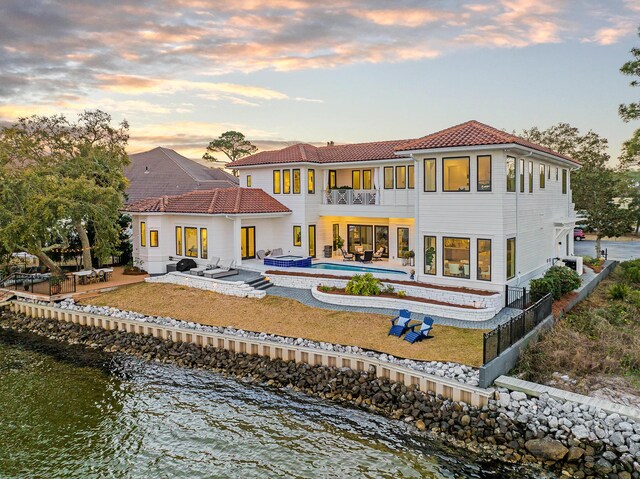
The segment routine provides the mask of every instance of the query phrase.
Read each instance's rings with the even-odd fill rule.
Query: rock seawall
[[[237,353],[210,347],[203,348],[189,343],[181,343],[140,335],[39,318],[30,318],[0,310],[0,328],[35,333],[53,339],[107,351],[131,354],[150,361],[170,362],[185,367],[208,369],[277,387],[289,387],[320,397],[344,402],[381,414],[415,424],[416,428],[431,437],[506,463],[538,465],[565,477],[606,477],[612,479],[640,479],[640,468],[635,453],[626,443],[635,444],[631,439],[635,434],[640,440],[640,424],[624,421],[620,418],[606,418],[619,435],[616,440],[621,446],[615,446],[612,438],[607,438],[608,444],[601,440],[592,440],[586,426],[580,424],[586,431],[566,422],[565,417],[557,418],[551,412],[570,408],[546,398],[533,400],[521,393],[502,393],[500,399],[480,409],[380,378],[371,373],[363,373],[344,368],[330,368]],[[547,426],[540,423],[540,415],[546,412],[549,407]],[[550,433],[552,417],[556,418],[556,433]],[[577,414],[572,405],[570,414]]]

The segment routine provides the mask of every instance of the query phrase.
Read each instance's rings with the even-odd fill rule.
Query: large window
[[[515,278],[516,272],[516,238],[507,238],[506,267],[507,279]]]
[[[384,188],[387,189],[393,189],[394,185],[394,180],[393,176],[394,174],[394,169],[391,165],[390,167],[384,167]]]
[[[276,194],[280,194],[281,192],[281,171],[279,170],[274,170],[273,173],[273,193]]]
[[[293,246],[298,246],[296,247],[302,246],[302,232],[301,226],[293,226]]]
[[[336,170],[329,170],[329,189],[333,189],[337,188],[337,174]]]
[[[252,177],[251,175],[247,175],[246,178],[246,185],[247,187],[251,187],[252,185]]]
[[[415,187],[415,169],[414,165],[410,165],[407,167],[408,181],[408,188],[410,189],[414,189]]]
[[[528,181],[529,193],[533,193],[533,183],[534,185],[533,176],[533,161],[529,161],[528,164]]]
[[[523,193],[525,192],[525,163],[524,159],[520,159],[519,162],[519,170],[520,188],[520,192]]]
[[[185,255],[189,257],[198,257],[198,237],[197,228],[191,227],[184,227],[185,235]]]
[[[491,281],[491,239],[477,239],[477,279],[485,281]]]
[[[359,170],[353,170],[352,173],[352,188],[355,189],[360,189],[361,187],[361,171]]]
[[[545,187],[545,182],[546,178],[545,173],[545,166],[544,164],[540,164],[540,174],[539,187],[542,189],[546,188]]]
[[[477,156],[477,191],[481,192],[484,191],[491,191],[492,187],[491,180],[491,167],[492,159],[490,155],[483,155],[481,156]]]
[[[158,230],[150,230],[150,247],[158,247],[159,242],[158,237]]]
[[[364,251],[374,249],[374,230],[372,225],[347,225],[348,230],[347,233],[347,248],[349,253],[361,253]]]
[[[284,194],[290,194],[291,192],[291,170],[283,170],[283,188],[282,190]]]
[[[203,259],[207,259],[208,257],[208,233],[206,228],[201,228],[200,231],[200,240],[201,258]]]
[[[437,269],[436,265],[437,263],[437,258],[436,254],[437,250],[436,241],[436,236],[424,236],[424,273],[430,275],[436,275]]]
[[[516,162],[515,158],[511,157],[507,157],[506,162],[506,174],[507,188],[507,192],[516,192]]]
[[[175,229],[175,243],[176,247],[175,249],[176,255],[181,256],[183,255],[183,242],[182,227],[178,226]]]
[[[448,276],[466,278],[470,277],[470,238],[443,237],[443,275]]]
[[[567,171],[566,169],[562,169],[562,194],[566,194],[567,192]]]
[[[399,227],[397,230],[397,258],[404,258],[405,253],[409,251],[409,228]]]
[[[406,166],[396,166],[395,173],[396,190],[397,189],[406,189]]]
[[[381,253],[382,257],[389,258],[389,227],[387,226],[376,225],[374,229],[375,235],[375,239],[374,250]]]
[[[363,182],[363,189],[368,190],[369,190],[373,189],[372,182],[372,174],[371,170],[363,170],[362,174]]]
[[[141,247],[146,247],[146,223],[141,221],[140,226],[140,243]]]
[[[337,243],[338,243],[338,239],[340,236],[340,228],[339,224],[333,224],[332,228],[333,236],[333,249],[335,252],[338,248]]]
[[[293,169],[293,193],[296,194],[300,194],[301,190],[301,174],[300,169]]]
[[[311,194],[315,194],[315,170],[313,169],[309,169],[308,172],[308,193]]]
[[[424,159],[424,192],[436,192],[436,159]]]
[[[470,157],[460,157],[458,158],[443,158],[443,191],[451,192],[466,191],[470,191],[470,181],[469,177],[470,167]]]

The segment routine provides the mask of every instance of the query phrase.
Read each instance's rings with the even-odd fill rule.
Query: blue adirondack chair
[[[388,335],[393,335],[399,337],[403,334],[409,329],[408,324],[411,320],[410,314],[412,314],[407,310],[400,310],[398,317],[392,319],[391,322],[392,325],[389,331]]]
[[[414,325],[408,328],[410,331],[405,335],[404,339],[412,344],[423,339],[426,339],[433,327],[434,320],[430,317],[425,317],[422,323],[418,325]],[[414,329],[419,326],[418,332]]]

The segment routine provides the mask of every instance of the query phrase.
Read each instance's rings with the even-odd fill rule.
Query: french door
[[[241,247],[242,259],[255,259],[255,227],[251,226],[247,227],[241,227]]]

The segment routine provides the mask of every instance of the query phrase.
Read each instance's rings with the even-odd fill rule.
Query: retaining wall
[[[488,309],[480,309],[462,308],[436,304],[407,300],[377,296],[361,296],[345,295],[326,293],[319,291],[317,287],[313,287],[311,290],[313,296],[320,301],[331,304],[374,308],[397,309],[407,309],[413,312],[429,315],[430,314],[443,317],[471,321],[481,321],[493,318],[499,311],[494,308]]]
[[[391,285],[397,291],[401,290],[406,292],[408,296],[418,297],[456,305],[474,306],[480,308],[492,309],[499,311],[503,306],[503,293],[498,293],[487,295],[483,295],[432,288],[392,283],[381,280],[384,285]],[[268,275],[270,280],[274,285],[302,289],[312,289],[320,285],[340,288],[344,288],[349,280],[337,278],[334,279],[315,277],[292,276],[277,274]]]
[[[494,397],[495,389],[483,389],[461,383],[457,381],[428,374],[398,365],[387,363],[378,359],[358,355],[271,342],[253,338],[247,338],[160,325],[62,309],[55,307],[17,301],[12,301],[9,306],[11,311],[28,316],[68,322],[111,330],[117,330],[181,342],[193,343],[199,346],[211,346],[239,353],[264,356],[274,359],[280,359],[330,367],[344,367],[359,371],[375,371],[376,376],[409,385],[417,385],[422,392],[432,391],[454,401],[462,401],[474,406],[484,406]]]
[[[209,278],[178,272],[171,272],[164,275],[147,278],[145,281],[151,283],[167,283],[191,287],[203,290],[211,291],[226,295],[242,297],[256,298],[260,299],[266,297],[266,292],[262,290],[257,290],[241,281],[229,281],[221,279]]]

